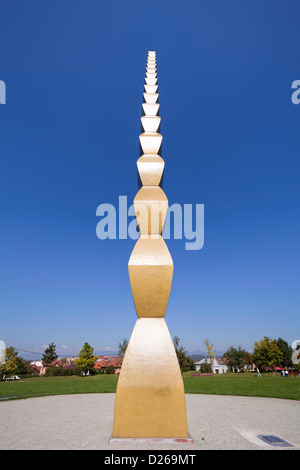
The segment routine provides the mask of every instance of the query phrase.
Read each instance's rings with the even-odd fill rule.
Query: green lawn
[[[236,374],[232,373],[230,374],[195,377],[190,377],[190,374],[185,374],[184,381],[186,393],[196,393],[220,395],[250,396],[265,397],[279,398],[300,400],[300,377],[293,376],[284,378],[278,375],[268,374],[259,377],[255,374]]]
[[[118,377],[114,375],[94,375],[96,376],[80,377],[76,376],[62,377],[40,377],[24,379],[10,382],[0,382],[0,397],[12,397],[23,398],[53,395],[55,395],[89,393],[100,393],[115,392],[117,383]]]
[[[191,377],[189,373],[184,373],[183,378],[186,393],[201,394],[234,395],[247,396],[268,397],[300,400],[300,377],[292,377],[284,378],[270,374],[263,375],[263,377],[259,377],[255,374],[231,374],[195,377]],[[96,376],[82,377],[73,376],[67,377],[42,377],[32,378],[11,382],[0,382],[0,398],[23,398],[52,395],[91,393],[115,393],[118,377],[113,375],[94,375]]]

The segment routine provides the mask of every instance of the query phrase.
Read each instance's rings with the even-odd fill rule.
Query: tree
[[[283,359],[282,357],[282,361],[279,365],[283,367],[288,367],[292,365],[292,355],[293,351],[291,346],[289,346],[287,342],[280,337],[276,341],[277,346],[278,346],[282,353]]]
[[[11,376],[16,374],[17,372],[18,362],[17,358],[18,354],[14,347],[7,347],[5,351],[5,364],[2,366],[1,373],[7,376]]]
[[[214,354],[212,349],[213,349],[214,344],[209,345],[209,340],[206,338],[204,342],[207,348],[210,360],[210,365],[213,366],[213,362]]]
[[[194,361],[188,356],[183,346],[180,345],[180,339],[178,336],[174,336],[173,341],[174,346],[179,364],[182,373],[191,370],[195,370],[196,368]]]
[[[13,347],[9,347],[5,349],[5,363],[1,367],[1,376],[5,375],[8,376],[26,374],[30,373],[29,366],[29,362],[23,358],[19,356],[17,351]]]
[[[125,338],[122,343],[119,343],[118,348],[118,354],[119,360],[122,360],[124,357],[128,344],[128,340]]]
[[[274,339],[270,339],[269,337],[264,336],[264,338],[259,341],[254,343],[253,359],[255,363],[258,368],[273,367],[282,363],[283,359],[283,354],[281,350]]]
[[[239,346],[238,349],[237,349],[232,346],[225,352],[224,356],[227,360],[229,369],[234,372],[242,370],[245,364],[246,358],[246,351]]]
[[[246,351],[245,356],[245,362],[246,368],[252,370],[253,364],[254,362],[252,353],[248,351]]]
[[[86,373],[93,369],[95,361],[98,357],[93,355],[94,349],[86,342],[85,342],[82,349],[79,354],[79,359],[76,360],[76,365],[80,368],[82,372]]]
[[[49,344],[48,348],[46,348],[42,357],[42,360],[46,365],[49,364],[58,358],[58,354],[57,356],[55,349],[56,347],[53,342],[52,344]]]
[[[16,374],[19,375],[31,374],[32,371],[30,365],[30,361],[25,360],[23,357],[19,356],[16,357],[17,363],[17,367]]]

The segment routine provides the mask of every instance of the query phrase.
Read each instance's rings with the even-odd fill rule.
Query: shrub
[[[212,371],[211,365],[206,363],[202,363],[204,364],[201,364],[200,371],[203,373],[211,373]]]
[[[62,367],[60,366],[50,366],[46,368],[45,376],[58,376],[63,375],[64,371]]]
[[[69,376],[73,376],[75,375],[79,376],[81,375],[81,371],[80,368],[77,367],[77,366],[73,366],[75,367],[71,367],[73,368],[68,370],[68,374]]]

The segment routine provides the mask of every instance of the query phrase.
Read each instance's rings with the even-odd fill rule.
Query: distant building
[[[201,365],[205,363],[211,365],[212,371],[215,374],[223,374],[227,372],[228,372],[228,367],[224,360],[220,358],[215,358],[214,356],[213,361],[212,365],[209,358],[205,358],[195,363],[196,367],[196,371],[200,371]]]
[[[30,361],[30,366],[33,366],[42,367],[43,364],[41,360],[35,360],[31,362]]]
[[[40,375],[44,375],[46,373],[46,369],[49,367],[54,367],[52,366],[58,367],[62,367],[63,365],[63,361],[61,359],[57,359],[50,362],[52,363],[46,364],[42,361],[42,367],[40,373]]]
[[[120,372],[121,364],[120,358],[117,356],[98,356],[98,358],[95,362],[94,367],[98,370],[102,369],[102,370],[107,368],[109,366],[113,366],[115,369],[115,373],[117,374]]]
[[[32,374],[41,376],[45,375],[46,371],[48,367],[63,367],[63,369],[70,370],[74,367],[76,367],[76,360],[80,356],[76,356],[72,357],[68,357],[63,359],[57,359],[46,365],[43,361],[32,361],[30,364]],[[105,370],[109,366],[113,366],[115,370],[115,374],[118,374],[120,371],[122,362],[118,356],[98,356],[94,364],[94,368],[98,370]]]
[[[43,364],[41,360],[35,360],[31,362],[30,361],[29,367],[30,365],[31,374],[34,375],[41,375],[41,371],[43,367]]]
[[[41,366],[37,366],[34,364],[30,364],[30,368],[32,376],[33,375],[40,375],[41,369],[42,367]]]

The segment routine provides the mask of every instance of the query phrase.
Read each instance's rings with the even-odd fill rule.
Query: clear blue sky
[[[299,170],[300,107],[291,102],[291,83],[300,78],[300,6],[298,1],[245,0],[207,1],[143,1],[59,0],[2,2],[0,23],[0,79],[6,83],[7,105],[0,105],[1,171],[1,246],[0,339],[17,348],[40,351],[51,342],[55,342],[59,354],[77,354],[86,340],[97,350],[114,350],[122,339],[130,336],[136,317],[129,281],[127,264],[135,242],[129,239],[100,241],[96,236],[96,207],[103,202],[117,204],[119,195],[127,195],[130,204],[138,191],[136,161],[139,157],[140,117],[147,50],[156,50],[157,54],[163,142],[162,156],[165,161],[164,190],[170,203],[205,204],[205,244],[201,251],[185,251],[185,240],[167,240],[174,263],[174,277],[166,318],[171,335],[177,335],[188,351],[203,350],[206,336],[220,350],[239,345],[251,350],[254,342],[265,335],[275,338],[282,337],[290,343],[300,337],[299,286],[300,195]]]

